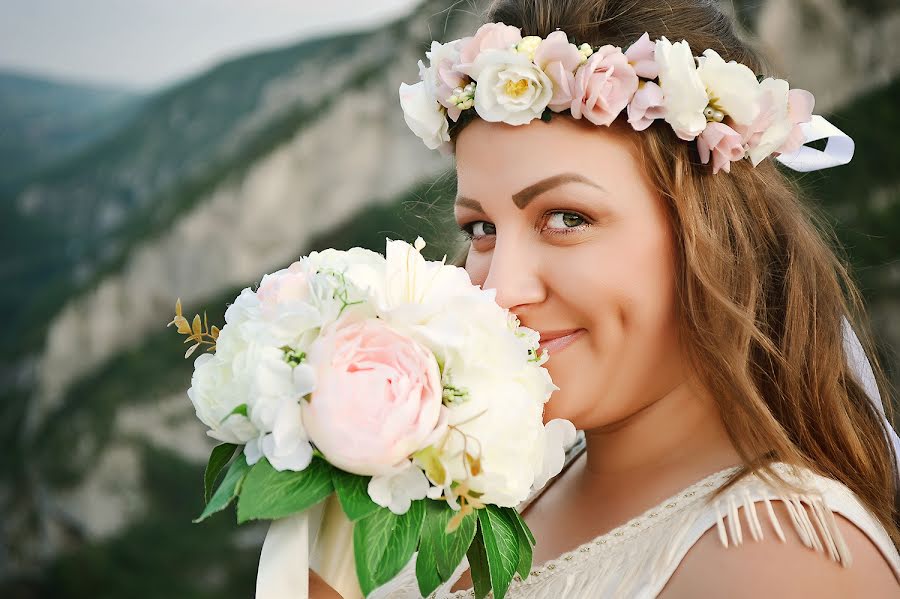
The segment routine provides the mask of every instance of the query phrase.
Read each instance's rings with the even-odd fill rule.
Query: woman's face
[[[663,203],[647,180],[628,140],[615,130],[556,116],[550,124],[537,120],[521,127],[477,120],[466,126],[456,141],[458,188],[455,215],[458,224],[473,238],[465,266],[475,284],[496,289],[497,302],[517,315],[523,325],[538,331],[551,356],[546,366],[558,388],[545,407],[544,420],[567,418],[579,429],[589,430],[622,421],[665,395],[683,380],[676,328],[673,242]]]

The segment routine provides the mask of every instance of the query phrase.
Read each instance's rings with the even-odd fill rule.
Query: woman
[[[530,85],[524,70],[522,87],[487,64],[459,66],[482,86],[499,84],[495,99],[472,111],[471,90],[454,90],[447,133],[456,157],[459,196],[455,206],[456,221],[471,241],[463,264],[476,284],[497,290],[497,301],[515,313],[523,325],[540,331],[557,391],[546,406],[545,419],[567,418],[584,431],[585,445],[550,484],[521,511],[538,540],[531,576],[512,582],[507,597],[652,597],[743,596],[900,597],[895,465],[883,420],[848,366],[843,346],[843,317],[860,313],[857,291],[816,227],[817,222],[770,159],[758,159],[760,139],[751,142],[753,116],[738,118],[745,76],[736,69],[708,109],[709,131],[689,133],[690,123],[651,101],[616,112],[617,93],[631,84],[622,74],[643,69],[637,50],[623,64],[620,53],[648,32],[648,39],[685,40],[697,55],[707,48],[761,75],[761,62],[736,35],[713,1],[690,0],[496,0],[475,40],[486,47],[505,36],[527,54],[530,35],[548,39],[558,29],[570,38],[543,65],[553,84],[550,122],[537,118],[512,127],[514,99]],[[571,40],[598,54],[595,71],[566,80],[563,64]],[[412,566],[372,596],[418,597]],[[470,597],[472,585],[466,562],[434,596]],[[669,98],[676,96],[678,72],[659,72],[659,82]],[[649,73],[635,86],[652,91]],[[407,113],[407,122],[421,135],[422,125]],[[743,137],[737,146],[726,143],[733,134]],[[540,63],[542,54],[532,46],[533,62]],[[474,57],[471,46],[456,62]],[[721,132],[719,141],[704,136]]]

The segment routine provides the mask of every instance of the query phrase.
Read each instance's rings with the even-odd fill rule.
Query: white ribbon
[[[363,595],[360,589],[355,569],[352,535],[353,525],[343,512],[336,495],[332,493],[327,499],[298,514],[275,520],[271,524],[261,550],[256,587],[256,599],[309,599],[308,571],[313,570],[345,599],[362,599]]]
[[[801,129],[805,137],[804,144],[823,139],[827,139],[826,146],[822,151],[803,144],[796,152],[778,155],[775,159],[795,171],[807,172],[829,168],[849,163],[854,153],[855,145],[852,139],[820,115],[813,115],[810,122],[801,124]]]
[[[256,599],[287,599],[292,598],[305,599],[309,597],[308,577],[310,537],[309,525],[311,517],[309,511],[273,521],[270,525],[261,552],[257,577],[256,590]]]
[[[853,375],[864,390],[872,403],[881,415],[886,427],[888,436],[895,456],[900,462],[900,438],[890,422],[887,418],[871,365],[857,336],[848,319],[844,316],[842,320],[843,344],[846,358]],[[898,472],[898,483],[900,483],[900,472]]]

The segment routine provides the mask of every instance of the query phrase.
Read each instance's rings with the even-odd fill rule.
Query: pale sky
[[[253,50],[289,44],[310,36],[384,22],[411,11],[419,0],[0,0],[0,69],[9,69],[75,81],[110,84],[143,90],[159,87],[199,72],[225,59]]]

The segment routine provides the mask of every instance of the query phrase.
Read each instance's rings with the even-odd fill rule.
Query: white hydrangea
[[[367,491],[371,499],[377,504],[387,508],[392,512],[399,515],[406,513],[409,509],[412,501],[425,498],[430,486],[429,482],[422,470],[415,466],[410,462],[408,467],[395,474],[373,476],[368,484]]]

